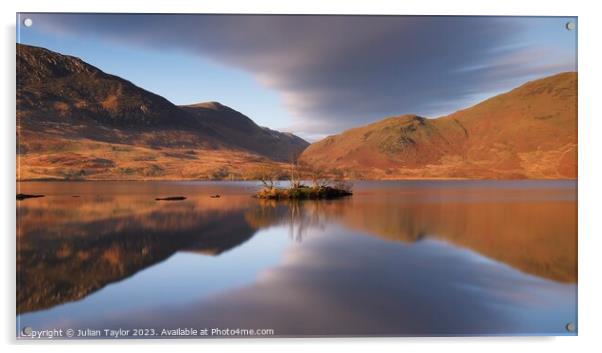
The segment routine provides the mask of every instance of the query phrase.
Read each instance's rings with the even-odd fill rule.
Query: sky
[[[208,101],[217,101],[243,113],[262,126],[294,133],[310,141],[395,115],[414,114],[434,118],[465,108],[531,80],[566,71],[577,71],[577,30],[566,30],[566,22],[578,23],[575,17],[498,17],[418,16],[201,15],[121,14],[36,14],[20,13],[18,17],[17,42],[42,47],[65,54],[76,56],[108,73],[117,75],[176,104],[190,104]],[[26,17],[33,21],[31,28],[22,25]]]

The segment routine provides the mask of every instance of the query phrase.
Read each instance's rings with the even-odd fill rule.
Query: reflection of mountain
[[[82,298],[110,283],[121,280],[182,250],[200,254],[178,256],[79,303],[21,316],[22,323],[34,327],[139,327],[153,321],[162,327],[274,327],[276,335],[425,334],[562,333],[567,322],[575,321],[576,243],[575,183],[561,182],[446,182],[357,183],[352,199],[313,202],[273,202],[249,198],[251,184],[135,182],[22,183],[23,192],[46,194],[44,198],[26,200],[18,204],[18,313],[27,313]],[[239,252],[215,259],[202,257],[220,253],[246,241],[260,228],[267,231]],[[154,196],[183,195],[188,199],[178,202],[155,202]],[[243,285],[224,285],[224,279],[245,272]],[[287,244],[283,238],[288,229],[299,244]],[[223,195],[218,200],[208,197],[216,193]],[[135,295],[147,289],[149,297]],[[262,266],[247,266],[258,261]]]
[[[178,251],[191,251],[212,255],[224,252],[250,239],[257,230],[246,223],[242,206],[244,200],[239,200],[239,207],[233,208],[231,204],[205,198],[176,203],[140,202],[140,198],[124,196],[95,198],[94,202],[82,202],[68,196],[57,200],[51,198],[35,203],[24,203],[19,205],[19,231],[17,259],[17,312],[22,313],[39,310],[70,301],[80,299],[110,283],[121,280],[147,267],[162,261]]]
[[[263,269],[252,282],[242,286],[232,287],[213,295],[199,297],[198,301],[174,302],[163,306],[130,308],[113,312],[105,317],[89,316],[68,321],[62,327],[112,327],[135,328],[150,322],[159,323],[165,328],[192,327],[214,327],[271,328],[276,336],[339,336],[362,335],[388,336],[393,335],[566,334],[565,324],[575,320],[576,285],[556,282],[527,275],[494,261],[488,261],[473,252],[436,240],[428,239],[408,245],[383,241],[337,225],[326,226],[323,230],[313,227],[339,220],[346,224],[355,213],[350,212],[353,202],[309,202],[292,205],[287,215],[288,204],[264,204],[248,212],[247,217],[265,225],[292,225],[296,229],[310,228],[301,244],[287,247],[282,253],[278,265]],[[509,252],[519,246],[532,244],[516,241],[513,247],[505,248]],[[49,321],[46,327],[56,327],[61,321]],[[342,219],[330,214],[343,210]],[[365,233],[374,234],[378,230],[365,228]]]
[[[565,200],[567,195],[575,192],[571,189],[565,194],[544,190],[507,190],[502,193],[489,190],[448,190],[444,191],[413,189],[413,192],[389,195],[378,202],[371,198],[356,197],[342,202],[308,202],[297,204],[288,212],[282,211],[283,204],[261,204],[262,209],[248,213],[247,218],[254,218],[250,224],[288,223],[299,233],[312,224],[319,224],[320,219],[336,219],[348,227],[389,240],[411,243],[428,237],[441,239],[464,248],[468,248],[492,259],[503,262],[522,271],[542,277],[563,282],[576,282],[577,271],[576,206],[573,199]],[[435,201],[442,198],[448,198],[443,202]]]
[[[225,188],[214,183],[191,191],[187,183],[23,183],[24,192],[38,192],[48,196],[18,203],[17,308],[19,313],[34,311],[82,298],[110,283],[118,281],[167,258],[178,251],[188,251],[206,255],[216,255],[245,242],[259,229],[277,225],[288,225],[293,239],[300,240],[307,235],[311,242],[312,229],[324,227],[333,222],[394,242],[412,243],[424,238],[438,238],[537,276],[563,282],[576,283],[576,208],[573,188],[526,188],[522,189],[445,187],[429,188],[414,184],[404,186],[386,185],[381,189],[359,187],[352,199],[297,203],[258,201],[249,197],[247,186]],[[187,200],[179,202],[155,202],[154,197],[163,195],[187,195]],[[209,198],[215,192],[223,195],[218,199]]]

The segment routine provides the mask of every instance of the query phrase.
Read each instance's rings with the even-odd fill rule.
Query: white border
[[[355,0],[304,1],[288,2],[275,0],[233,1],[224,0],[212,1],[172,0],[168,1],[102,0],[77,2],[66,0],[22,0],[15,2],[5,0],[0,3],[2,22],[2,65],[1,106],[3,110],[0,145],[2,150],[2,207],[0,214],[4,240],[3,283],[1,292],[3,317],[0,334],[9,351],[25,351],[36,350],[68,352],[102,352],[117,342],[109,342],[99,345],[93,342],[54,342],[50,345],[14,341],[15,324],[15,185],[15,87],[15,12],[119,12],[194,13],[312,13],[339,14],[474,15],[538,15],[579,16],[579,286],[579,337],[537,338],[473,338],[289,339],[178,341],[142,342],[136,341],[118,342],[132,348],[140,348],[150,352],[160,352],[174,348],[179,352],[206,350],[213,352],[237,350],[264,352],[280,352],[284,349],[293,352],[345,350],[350,352],[403,350],[410,352],[422,351],[471,352],[501,352],[544,349],[548,352],[588,351],[601,344],[596,337],[600,334],[600,268],[602,228],[600,222],[602,212],[600,186],[602,182],[601,109],[600,41],[602,11],[597,10],[594,1],[557,0],[537,1],[513,0],[495,1],[455,0],[451,1],[407,0],[392,1],[380,0],[359,1]]]

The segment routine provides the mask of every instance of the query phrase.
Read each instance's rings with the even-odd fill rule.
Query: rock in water
[[[22,200],[30,198],[38,198],[46,196],[44,195],[26,194],[22,194],[20,193],[16,195],[16,200]]]
[[[170,196],[168,197],[161,198],[157,198],[154,200],[159,201],[177,201],[184,200],[187,198],[183,196]]]

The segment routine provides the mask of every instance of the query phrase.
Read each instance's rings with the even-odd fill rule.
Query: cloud
[[[54,31],[87,35],[153,49],[182,51],[202,56],[252,73],[261,84],[280,93],[286,106],[296,119],[293,126],[294,131],[307,135],[335,133],[350,127],[371,122],[387,116],[409,113],[431,116],[465,107],[472,97],[511,88],[529,78],[573,69],[574,57],[570,55],[549,55],[550,49],[540,45],[522,45],[522,35],[537,18],[530,19],[505,17],[337,16],[192,15],[33,14],[35,24]]]

